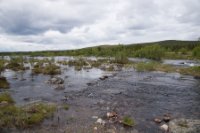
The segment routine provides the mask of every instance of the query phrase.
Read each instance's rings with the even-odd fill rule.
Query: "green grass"
[[[9,62],[11,63],[7,64],[6,68],[9,69],[10,69],[14,71],[25,70],[24,66],[16,62]]]
[[[137,57],[148,58],[156,60],[165,59],[194,59],[200,59],[199,53],[200,41],[182,41],[172,40],[168,40],[166,41],[152,42],[148,43],[132,44],[124,45],[120,44],[116,45],[104,45],[98,46],[79,49],[74,50],[54,51],[48,51],[28,52],[14,52],[0,53],[0,55],[21,55],[40,56],[80,56],[88,56],[109,57],[118,57],[120,52],[121,53],[126,56],[131,57]]]
[[[8,89],[10,85],[9,84],[6,78],[4,77],[0,77],[0,88],[3,89]]]
[[[40,74],[51,75],[56,75],[61,73],[60,67],[54,64],[50,63],[45,66],[44,65],[43,63],[38,63],[37,66],[36,64],[32,70],[32,73],[35,74],[39,74],[42,73]]]
[[[13,104],[14,102],[10,95],[7,93],[5,93],[0,95],[0,101],[6,101],[9,103],[13,103],[4,106],[0,106],[0,128],[14,128],[12,127],[19,128],[25,128],[30,127],[34,125],[40,124],[45,118],[48,118],[52,116],[56,108],[57,107],[53,104],[50,104],[40,103],[29,105],[24,107],[20,107],[16,106]]]
[[[8,64],[6,66],[7,69],[10,69],[14,71],[25,70],[23,62],[24,64],[25,61],[23,57],[9,57],[11,58],[9,62],[8,60]]]
[[[65,104],[64,106],[63,104],[63,109],[68,110],[69,110],[69,105]]]
[[[183,68],[178,69],[178,72],[185,75],[191,75],[195,77],[200,77],[200,66],[193,66],[195,67]]]
[[[14,103],[14,102],[11,96],[7,93],[1,93],[0,96],[0,103],[3,101],[5,101],[9,103]]]
[[[134,68],[138,71],[152,71],[156,70],[156,66],[159,64],[155,62],[138,62],[140,63],[136,63],[134,66]]]
[[[125,116],[122,121],[123,124],[127,126],[134,126],[134,124],[135,124],[133,119],[127,116]]]
[[[200,77],[200,66],[189,67],[185,68],[181,67],[177,67],[170,65],[162,64],[158,62],[138,62],[140,63],[136,63],[132,64],[134,68],[138,71],[155,71],[170,72],[177,72],[184,75],[190,75],[196,77]]]

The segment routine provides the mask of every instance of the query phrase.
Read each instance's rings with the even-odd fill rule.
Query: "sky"
[[[39,0],[41,1],[33,0],[0,0],[0,52],[5,51],[26,51],[49,50],[61,50],[74,49],[99,45],[108,44],[125,44],[147,42],[166,40],[196,40],[200,35],[200,0]]]

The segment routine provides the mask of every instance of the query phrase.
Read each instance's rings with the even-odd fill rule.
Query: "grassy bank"
[[[163,64],[159,62],[155,62],[153,61],[151,62],[142,62],[129,64],[128,66],[131,67],[135,68],[136,70],[141,72],[148,71],[159,71],[166,72],[170,73],[175,72],[185,75],[190,75],[195,77],[196,78],[200,78],[200,66],[186,67],[178,67],[170,65]]]
[[[19,107],[14,104],[14,101],[11,96],[7,93],[4,93],[0,94],[0,128],[25,128],[33,126],[42,122],[44,119],[52,116],[54,111],[56,110],[55,105],[51,104],[39,103],[34,104],[23,107]]]

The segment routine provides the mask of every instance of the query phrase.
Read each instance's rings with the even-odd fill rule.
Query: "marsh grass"
[[[10,85],[9,84],[9,83],[5,77],[0,77],[0,88],[3,89],[8,89]]]
[[[56,108],[57,107],[53,104],[38,103],[23,107],[19,107],[14,105],[14,102],[10,95],[8,93],[4,93],[0,95],[0,101],[6,101],[10,104],[8,104],[4,106],[0,106],[0,128],[14,128],[12,127],[19,128],[25,128],[33,126],[37,124],[40,124],[44,119],[52,116]]]
[[[7,93],[1,93],[0,96],[0,103],[4,101],[8,102],[9,103],[14,103],[14,101],[11,96]]]
[[[63,109],[68,110],[69,110],[69,105],[65,104],[63,105]]]
[[[41,74],[52,75],[56,75],[61,73],[61,71],[60,66],[58,66],[54,64],[50,63],[45,65],[44,64],[40,62],[40,63],[37,64],[33,67],[32,72],[34,74]]]
[[[122,121],[123,124],[127,126],[134,126],[135,122],[134,121],[131,117],[125,116]]]
[[[140,63],[136,63],[134,66],[134,68],[138,71],[155,71],[158,64],[157,62],[138,62]]]
[[[185,75],[191,75],[195,77],[200,77],[200,66],[193,66],[195,67],[183,68],[178,69],[178,72]]]
[[[6,66],[7,69],[10,69],[14,71],[25,70],[24,64],[24,60],[25,61],[23,57],[10,57],[10,60]]]
[[[195,77],[198,78],[200,77],[200,66],[186,67],[177,67],[170,65],[162,64],[159,62],[142,62],[138,63],[134,63],[133,66],[137,71],[156,71],[169,72],[167,73],[172,72],[177,72],[184,75],[190,75]]]

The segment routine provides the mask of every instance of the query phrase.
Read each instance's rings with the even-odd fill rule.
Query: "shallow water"
[[[40,100],[50,102],[54,102],[60,105],[64,103],[68,104],[70,108],[68,111],[58,108],[53,119],[45,120],[41,127],[35,127],[34,131],[44,130],[44,132],[64,132],[64,130],[75,132],[82,130],[83,127],[87,133],[88,128],[93,128],[96,120],[91,117],[96,116],[104,118],[107,112],[111,111],[115,111],[122,117],[127,115],[133,117],[136,124],[134,128],[126,129],[118,124],[114,124],[110,127],[115,127],[120,132],[129,132],[136,129],[140,133],[162,133],[158,125],[153,122],[153,118],[161,117],[167,113],[171,114],[173,118],[185,118],[200,119],[200,80],[195,79],[191,76],[186,76],[175,73],[153,72],[137,72],[131,69],[123,69],[123,71],[110,73],[111,72],[106,72],[96,68],[90,69],[89,70],[75,71],[73,67],[62,66],[62,74],[57,76],[64,78],[65,90],[56,90],[53,88],[55,87],[45,82],[52,77],[42,74],[31,76],[31,71],[27,70],[24,72],[14,72],[7,69],[3,74],[8,80],[11,88],[8,90],[16,102],[17,105],[22,105],[36,100]],[[98,79],[104,75],[108,75],[109,79],[101,80]],[[33,128],[27,131],[29,132],[33,132]],[[92,83],[89,85],[86,83]]]
[[[195,66],[200,66],[200,61],[190,60],[163,60],[163,64],[166,64],[178,66],[184,66],[188,67]]]
[[[31,76],[31,72],[32,71],[28,70],[24,72],[16,72],[9,70],[7,70],[2,74],[6,77],[10,84],[10,88],[9,91],[11,91],[11,94],[15,100],[17,104],[24,104],[24,103],[36,100],[42,100],[54,102],[58,102],[63,98],[64,94],[64,92],[71,91],[80,91],[87,87],[87,83],[92,82],[93,82],[103,75],[108,74],[106,75],[110,74],[102,71],[102,70],[94,68],[89,70],[87,70],[75,71],[73,67],[62,67],[62,74],[57,76],[64,78],[64,82],[65,88],[66,89],[57,91],[53,88],[56,87],[51,85],[47,83],[46,82],[52,77],[50,76],[41,74],[37,75]],[[31,100],[27,100],[29,101],[23,100],[27,98]]]

